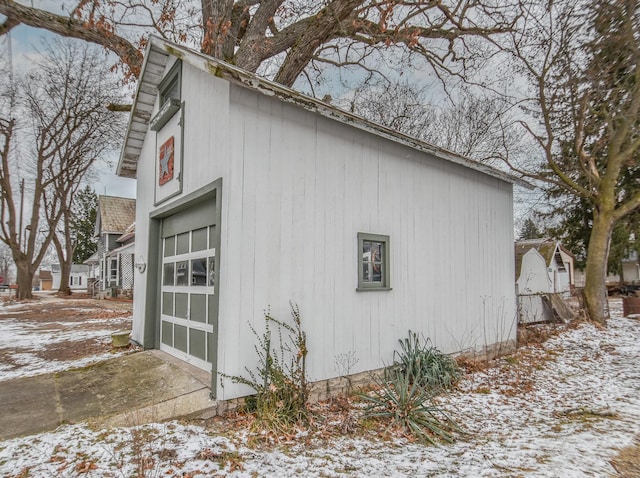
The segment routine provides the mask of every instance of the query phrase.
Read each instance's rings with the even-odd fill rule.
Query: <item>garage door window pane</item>
[[[207,265],[207,258],[199,258],[191,261],[191,270],[192,276],[191,281],[191,285],[196,286],[205,286],[207,282],[207,273],[206,269]]]
[[[163,269],[163,285],[168,286],[174,286],[175,267],[174,263],[165,263]]]
[[[216,247],[214,246],[215,230],[215,226],[210,226],[209,229],[209,247],[210,249]]]
[[[191,303],[189,315],[190,320],[199,322],[204,323],[206,320],[206,294],[191,294]]]
[[[182,293],[176,293],[174,297],[175,305],[175,317],[186,319],[188,311],[188,294]]]
[[[171,346],[173,346],[173,324],[169,322],[163,321],[162,322],[162,343]]]
[[[215,257],[209,257],[208,260],[208,286],[213,287],[215,284]]]
[[[214,295],[209,295],[207,296],[208,300],[208,306],[207,323],[209,324],[213,324],[214,326],[214,330],[218,329],[217,328],[217,315],[215,312],[215,308]]]
[[[207,249],[208,239],[207,235],[208,231],[208,228],[201,228],[203,229],[194,230],[192,233],[192,245],[191,252],[199,251]]]
[[[163,292],[162,295],[162,314],[172,316],[174,312],[173,309],[173,294],[171,293]]]
[[[181,326],[174,323],[174,347],[179,350],[186,353],[187,351],[187,327]]]
[[[188,261],[182,261],[176,263],[176,279],[175,286],[189,286],[188,271]]]
[[[206,360],[206,333],[203,331],[193,329],[189,329],[190,349],[189,353],[194,356],[202,360]]]
[[[164,256],[165,257],[167,257],[175,255],[175,236],[170,236],[165,239]]]
[[[190,252],[189,249],[189,233],[187,232],[188,233],[179,234],[177,237],[177,247],[176,254],[184,254]]]

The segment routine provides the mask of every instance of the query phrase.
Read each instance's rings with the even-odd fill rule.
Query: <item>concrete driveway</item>
[[[211,375],[159,351],[142,351],[134,347],[112,350],[110,332],[131,326],[130,304],[88,299],[62,299],[46,296],[40,300],[0,305],[0,365],[0,440],[52,430],[62,424],[88,421],[100,426],[132,425],[187,415],[215,406],[215,402],[209,399]]]

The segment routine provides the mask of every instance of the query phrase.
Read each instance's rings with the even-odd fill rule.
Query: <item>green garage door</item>
[[[162,258],[160,341],[162,350],[207,371],[211,371],[216,351],[215,334],[217,330],[217,319],[214,302],[215,284],[216,251],[214,246],[215,232],[214,217],[216,204],[212,201],[206,201],[185,211],[163,219],[161,244]]]

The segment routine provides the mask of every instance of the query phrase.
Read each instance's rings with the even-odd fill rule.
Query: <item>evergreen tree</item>
[[[73,263],[82,263],[97,251],[97,242],[94,236],[98,199],[96,193],[87,185],[84,190],[79,191],[75,199],[75,203],[73,207],[74,214],[74,218],[72,222],[72,233],[75,239],[75,247],[73,255]]]
[[[520,230],[518,240],[522,240],[535,239],[539,238],[543,235],[536,224],[531,218],[527,218],[524,222]]]

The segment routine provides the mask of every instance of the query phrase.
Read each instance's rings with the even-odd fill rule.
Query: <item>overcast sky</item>
[[[12,29],[9,34],[0,38],[0,51],[3,57],[11,61],[14,73],[23,72],[28,70],[37,54],[37,49],[42,45],[42,41],[56,36],[43,30],[20,25]],[[90,184],[97,194],[135,198],[136,192],[136,180],[118,177],[115,173],[118,157],[114,156],[110,160],[110,165],[103,163],[97,164],[94,169],[98,179]],[[118,151],[121,145],[117,145]]]

